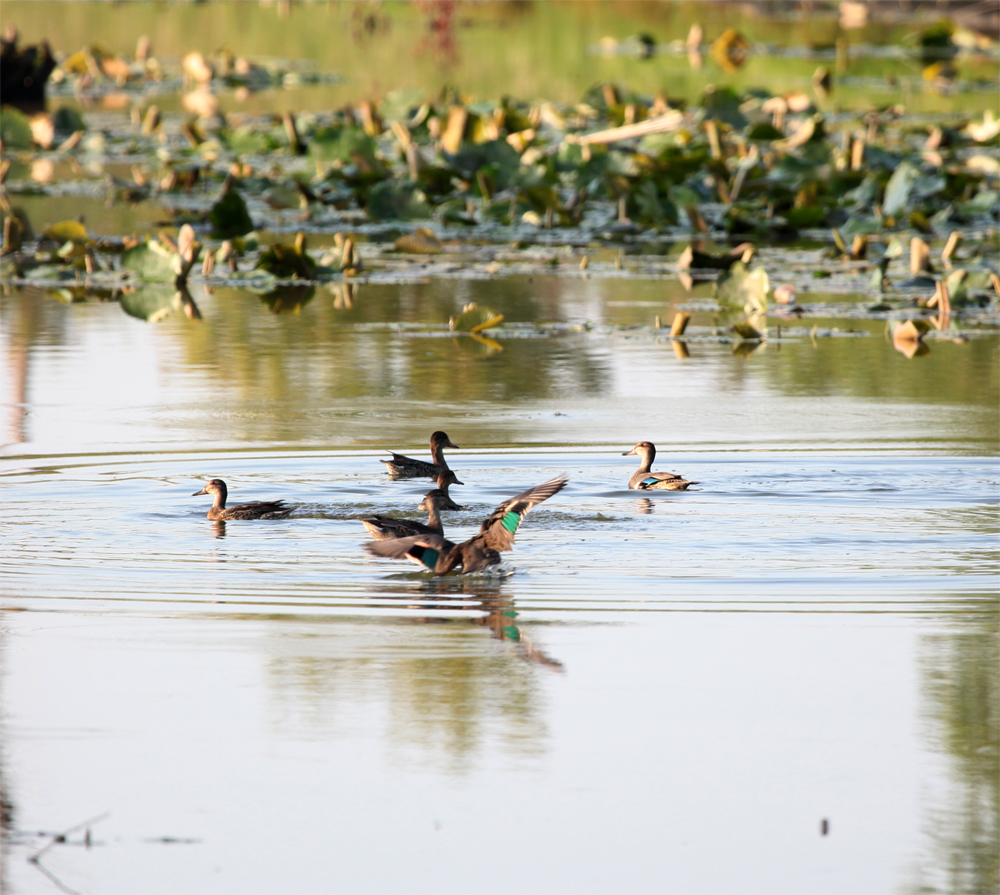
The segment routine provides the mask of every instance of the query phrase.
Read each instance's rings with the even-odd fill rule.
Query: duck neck
[[[648,473],[651,469],[653,459],[653,455],[647,452],[640,454],[640,466],[638,472],[643,473]]]
[[[212,511],[220,511],[226,509],[227,493],[224,491],[216,491]]]
[[[447,470],[448,466],[443,454],[443,449],[441,445],[437,443],[431,443],[431,455],[434,463]]]
[[[427,509],[428,515],[428,526],[441,531],[442,528],[437,501],[431,501]]]

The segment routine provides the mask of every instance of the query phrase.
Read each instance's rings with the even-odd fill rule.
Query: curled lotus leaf
[[[224,194],[212,207],[209,213],[209,219],[212,226],[212,235],[218,238],[226,239],[244,235],[253,231],[254,227],[245,202],[241,196],[233,189]]]
[[[475,303],[465,305],[461,314],[452,317],[450,321],[450,329],[454,331],[477,333],[497,325],[504,319],[504,315],[484,306],[480,306]]]
[[[769,288],[769,280],[766,270],[759,267],[749,271],[743,262],[737,260],[730,269],[720,274],[716,282],[716,299],[721,305],[733,307],[742,307],[747,314],[755,313],[766,313]]]
[[[81,222],[73,220],[66,220],[47,227],[43,232],[43,237],[61,243],[70,242],[88,242],[89,238],[86,228]]]

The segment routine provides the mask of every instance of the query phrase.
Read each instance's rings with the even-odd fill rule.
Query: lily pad
[[[912,163],[904,161],[894,172],[886,186],[883,202],[883,213],[889,217],[897,217],[907,210],[909,205],[911,192],[920,177],[920,172]]]
[[[279,278],[295,278],[310,279],[314,278],[316,271],[316,264],[306,251],[300,251],[297,245],[274,244],[262,254],[254,269],[266,271]]]

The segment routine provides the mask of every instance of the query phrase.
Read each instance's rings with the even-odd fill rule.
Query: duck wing
[[[482,523],[479,536],[486,547],[496,551],[508,551],[512,549],[516,532],[523,518],[531,508],[562,490],[569,481],[565,476],[559,476],[537,486],[530,488],[498,505],[487,519]]]
[[[363,548],[372,555],[395,559],[406,559],[431,571],[443,573],[451,569],[441,560],[456,546],[441,535],[427,534],[395,539],[363,543]]]
[[[392,455],[392,460],[379,460],[386,465],[388,474],[394,478],[428,477],[435,479],[442,469],[435,464],[398,454],[390,451]]]
[[[369,517],[358,517],[362,523],[372,536],[379,540],[392,539],[424,534],[442,534],[441,530],[432,527],[418,521],[394,518],[376,514]]]
[[[283,500],[274,501],[257,501],[224,509],[223,519],[239,520],[254,519],[278,519],[287,517],[295,508],[286,507]]]
[[[634,488],[641,490],[656,489],[679,490],[685,490],[696,482],[685,480],[682,476],[667,472],[651,472],[645,474],[635,482]]]

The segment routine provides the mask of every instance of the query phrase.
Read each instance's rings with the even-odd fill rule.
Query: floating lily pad
[[[46,228],[43,232],[43,237],[61,243],[71,241],[86,242],[90,239],[85,226],[81,222],[73,220],[65,220]]]
[[[316,269],[316,264],[306,251],[300,251],[296,245],[276,244],[263,252],[254,269],[266,271],[279,278],[294,278],[311,279],[315,277]]]

